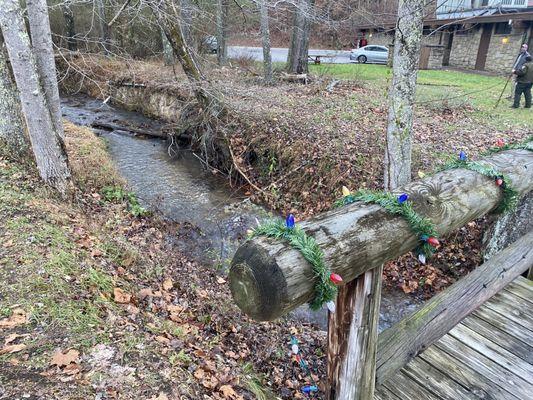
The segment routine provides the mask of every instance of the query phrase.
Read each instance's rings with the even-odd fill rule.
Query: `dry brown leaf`
[[[71,363],[75,363],[78,361],[79,353],[76,349],[71,349],[64,353],[60,350],[58,350],[52,357],[52,361],[51,359],[50,365],[57,365],[58,367],[65,366],[69,365]]]
[[[233,399],[237,398],[238,395],[237,394],[234,390],[232,386],[228,385],[224,385],[220,387],[219,390],[223,395],[226,398]]]
[[[162,285],[163,289],[167,291],[171,290],[173,286],[173,282],[171,278],[166,278],[168,279],[165,279]]]
[[[218,277],[217,279],[217,283],[220,284],[225,284],[227,282],[224,278]]]
[[[153,297],[154,295],[154,294],[150,288],[144,288],[139,291],[138,296],[140,300],[144,300],[147,297]]]
[[[63,373],[67,374],[68,375],[74,375],[79,373],[80,371],[80,367],[79,365],[75,363],[72,363],[68,365],[63,369]]]
[[[167,345],[170,343],[170,339],[164,336],[156,336],[155,339],[158,342]]]
[[[0,354],[10,354],[24,350],[27,346],[24,344],[17,344],[13,345],[8,345],[0,349]]]
[[[6,346],[11,343],[20,338],[28,335],[20,335],[16,333],[14,333],[9,335],[8,335],[5,340],[4,345]]]
[[[195,379],[196,377],[198,380],[202,380],[205,376],[205,371],[203,369],[199,368],[194,372]]]
[[[26,313],[23,309],[19,308],[15,308],[11,316],[7,318],[0,320],[0,329],[3,328],[11,328],[20,325],[24,324],[27,322],[27,318]]]
[[[131,300],[132,295],[126,292],[119,288],[114,288],[114,298],[117,303],[125,304],[130,302]]]

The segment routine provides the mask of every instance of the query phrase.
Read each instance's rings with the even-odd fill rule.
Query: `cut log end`
[[[273,320],[281,316],[285,312],[282,308],[283,300],[287,295],[286,284],[283,274],[276,261],[266,250],[256,243],[248,242],[239,248],[233,259],[229,275],[230,288],[234,301],[242,311],[255,320],[266,321]]]

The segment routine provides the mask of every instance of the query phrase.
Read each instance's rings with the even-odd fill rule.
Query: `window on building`
[[[496,23],[495,26],[494,34],[502,34],[502,35],[506,34],[510,34],[512,31],[512,26],[507,22],[502,22],[500,23]]]

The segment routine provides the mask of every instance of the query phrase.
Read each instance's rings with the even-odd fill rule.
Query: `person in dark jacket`
[[[514,98],[513,108],[518,108],[520,104],[521,95],[524,94],[525,100],[525,108],[531,108],[532,100],[532,96],[531,91],[533,84],[533,68],[532,57],[529,55],[525,57],[523,65],[518,69],[513,72],[517,75],[516,82],[516,86]]]

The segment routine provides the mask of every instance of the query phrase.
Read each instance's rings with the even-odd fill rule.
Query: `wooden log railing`
[[[313,236],[324,252],[326,264],[348,282],[365,272],[381,266],[385,262],[396,258],[415,248],[419,240],[402,217],[389,214],[378,205],[354,204],[324,213],[300,225],[309,235]],[[285,314],[313,298],[314,277],[311,267],[298,251],[293,249],[285,243],[264,237],[258,237],[242,245],[235,254],[229,276],[231,292],[236,303],[246,314],[257,320],[272,320]],[[444,235],[493,210],[502,198],[501,189],[488,178],[470,170],[455,169],[442,172],[400,188],[398,192],[408,193],[415,209],[419,214],[429,217],[435,225],[439,235]],[[533,189],[533,152],[525,150],[507,150],[481,160],[509,177],[511,185],[521,196]]]
[[[533,266],[533,230],[483,264],[468,275],[428,301],[419,311],[405,318],[379,335],[376,368],[376,381],[378,385],[382,383],[428,347],[442,337],[463,319],[520,275]]]

